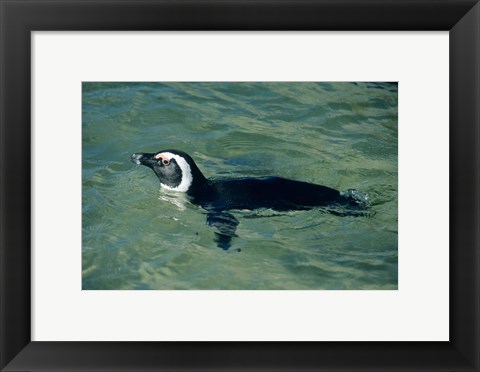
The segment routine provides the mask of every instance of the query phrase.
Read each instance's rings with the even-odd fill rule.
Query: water
[[[398,127],[398,96],[396,84],[378,83],[83,83],[83,122],[82,269],[83,289],[346,289],[397,289],[398,281]],[[160,190],[158,180],[150,169],[130,163],[129,156],[135,152],[154,152],[167,148],[180,149],[190,154],[207,177],[277,176],[321,184],[343,191],[352,189],[371,204],[371,216],[339,216],[320,210],[281,212],[269,210],[233,212],[240,223],[229,251],[219,250],[214,241],[214,229],[206,224],[206,212],[178,195]]]

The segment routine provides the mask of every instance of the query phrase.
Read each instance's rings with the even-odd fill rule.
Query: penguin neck
[[[196,165],[195,163],[191,164],[190,164],[192,175],[193,182],[187,191],[187,194],[191,196],[195,196],[205,191],[204,190],[209,186],[209,183],[207,179],[202,173]]]

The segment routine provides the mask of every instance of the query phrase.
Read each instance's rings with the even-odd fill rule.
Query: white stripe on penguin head
[[[178,155],[168,152],[164,152],[156,156],[162,155],[160,156],[165,157],[168,159],[174,159],[180,168],[182,172],[182,178],[180,183],[177,187],[172,187],[165,185],[161,183],[161,187],[169,190],[181,192],[187,192],[191,185],[193,180],[193,178],[190,166],[184,158]]]

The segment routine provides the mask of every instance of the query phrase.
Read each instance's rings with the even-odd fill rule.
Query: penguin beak
[[[147,156],[150,154],[139,153],[137,154],[135,153],[131,155],[131,158],[130,158],[133,163],[140,165],[146,165],[145,162],[151,157]]]
[[[141,163],[141,159],[143,158],[143,154],[134,154],[136,153],[132,154],[130,160],[134,163],[140,165]]]

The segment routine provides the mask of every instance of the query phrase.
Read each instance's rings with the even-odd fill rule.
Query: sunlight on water
[[[397,289],[398,281],[398,133],[397,84],[381,83],[83,83],[82,122],[83,157],[82,236],[83,289]],[[169,148],[183,150],[192,156],[205,176],[210,178],[262,176],[277,176],[325,185],[341,191],[366,209],[361,213],[343,213],[334,206],[303,211],[243,210],[232,213],[239,222],[231,247],[227,252],[216,246],[214,229],[206,223],[206,212],[183,196],[160,190],[158,180],[151,170],[129,162],[130,154],[137,152],[154,152]]]

